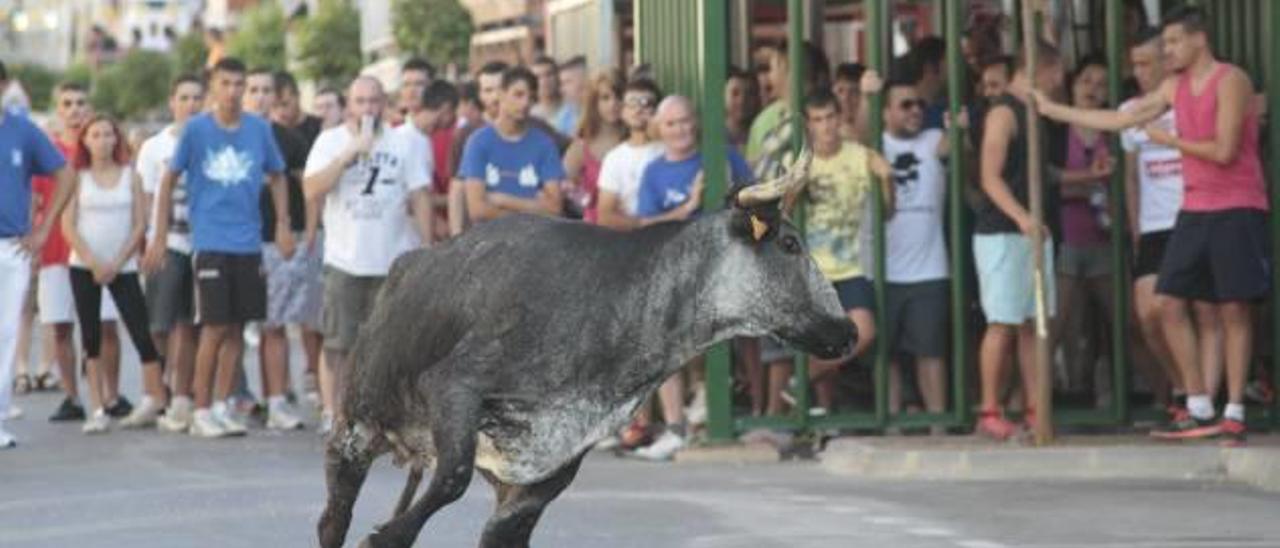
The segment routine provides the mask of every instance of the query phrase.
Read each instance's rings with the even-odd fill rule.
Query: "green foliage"
[[[204,42],[204,37],[198,32],[190,32],[177,40],[173,47],[172,55],[173,69],[174,74],[188,74],[199,75],[204,67],[209,54]]]
[[[451,62],[464,63],[467,59],[473,27],[470,14],[457,0],[393,0],[392,9],[393,31],[397,45],[403,51],[411,55],[423,57],[439,67]]]
[[[129,119],[154,109],[163,108],[166,102],[169,83],[172,77],[172,62],[166,54],[145,50],[133,50],[119,61],[102,69],[93,82],[91,100],[95,108],[121,119]]]
[[[304,78],[314,80],[321,84],[345,84],[357,75],[363,64],[360,46],[360,17],[355,7],[347,0],[321,0],[315,13],[305,20],[298,29],[296,37],[296,58],[299,64],[299,74]]]
[[[9,66],[9,77],[20,83],[31,101],[32,111],[43,111],[50,108],[53,87],[62,80],[63,75],[42,65],[28,64]]]
[[[264,68],[272,70],[283,70],[286,65],[285,24],[284,15],[278,3],[274,2],[262,2],[256,7],[244,13],[236,32],[229,37],[227,44],[227,55],[240,59],[250,68]]]

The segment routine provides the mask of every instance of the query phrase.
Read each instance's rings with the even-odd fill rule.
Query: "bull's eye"
[[[787,254],[798,254],[802,252],[802,247],[798,239],[792,235],[785,235],[780,242],[782,247]]]

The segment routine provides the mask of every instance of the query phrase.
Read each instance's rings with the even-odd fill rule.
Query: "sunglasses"
[[[920,98],[916,100],[906,100],[899,103],[899,109],[905,110],[909,110],[916,109],[924,110],[926,106],[926,102]]]
[[[638,97],[632,96],[624,99],[624,105],[640,108],[649,108],[653,107],[656,101],[651,97]]]

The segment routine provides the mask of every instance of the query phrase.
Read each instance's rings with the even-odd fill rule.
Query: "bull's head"
[[[785,160],[778,175],[755,185],[737,190],[732,199],[732,211],[728,213],[729,240],[717,280],[726,280],[717,291],[717,301],[730,307],[735,316],[744,317],[754,333],[773,335],[806,352],[825,359],[842,357],[852,349],[857,337],[856,329],[843,310],[831,282],[826,280],[810,256],[801,233],[785,219],[782,203],[798,195],[807,180],[812,154],[806,150],[796,157]]]

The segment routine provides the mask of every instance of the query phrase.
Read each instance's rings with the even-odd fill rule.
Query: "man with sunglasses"
[[[44,133],[23,115],[7,112],[0,107],[0,450],[16,447],[16,440],[2,426],[9,414],[11,391],[10,379],[17,356],[20,316],[31,278],[30,257],[43,247],[64,207],[70,198],[73,176],[63,156]],[[52,176],[56,181],[46,214],[37,223],[32,223],[31,214],[32,195],[30,181],[33,174]],[[0,90],[8,83],[4,64],[0,62]]]
[[[661,97],[660,88],[650,79],[637,79],[629,82],[624,88],[622,118],[628,129],[628,139],[608,152],[603,159],[599,180],[599,224],[617,229],[628,230],[641,227],[641,221],[637,214],[637,200],[640,188],[640,178],[646,166],[663,152],[662,144],[650,138],[649,127],[657,104]]]
[[[884,129],[882,151],[892,167],[893,192],[896,206],[894,214],[886,223],[886,325],[881,327],[894,361],[890,369],[890,411],[897,414],[902,408],[902,383],[901,358],[909,356],[915,364],[915,376],[925,408],[932,413],[944,412],[946,403],[946,382],[944,359],[947,343],[947,314],[950,288],[947,249],[942,229],[947,189],[942,159],[949,155],[950,143],[944,132],[936,128],[925,128],[927,102],[922,96],[916,83],[906,79],[892,79],[885,87]]]
[[[37,300],[41,324],[50,331],[62,386],[67,397],[48,419],[55,422],[84,420],[85,412],[79,400],[76,370],[75,344],[73,340],[76,317],[68,267],[70,248],[56,220],[41,253],[37,291]],[[78,83],[64,82],[55,87],[54,101],[57,131],[50,134],[51,140],[66,159],[75,158],[78,135],[92,114],[88,99],[88,90]],[[106,373],[105,402],[114,402],[106,406],[107,413],[116,419],[126,417],[132,410],[132,405],[117,392],[120,367],[120,350],[118,333],[114,320],[118,317],[113,298],[104,294],[101,307],[102,329],[101,355]],[[41,199],[36,218],[48,216],[57,183],[50,177],[33,177],[32,184]]]

